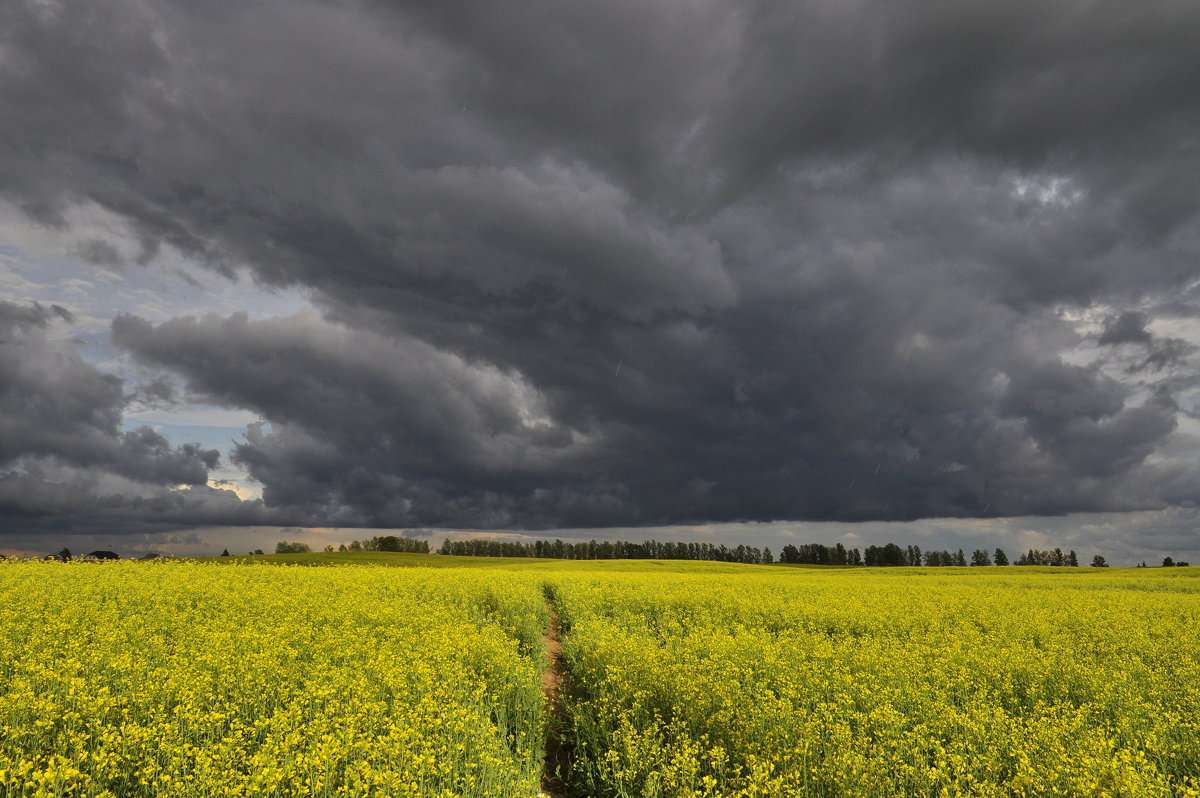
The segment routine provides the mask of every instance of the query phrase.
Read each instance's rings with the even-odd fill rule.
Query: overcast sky
[[[1125,561],[1166,554],[1200,559],[1200,371],[1200,6],[1190,0],[609,0],[274,2],[8,0],[0,14],[0,551],[58,547],[67,539],[205,548],[239,528],[624,529],[623,537],[708,535],[775,546],[790,535],[954,545],[989,530],[985,546],[1061,541]]]

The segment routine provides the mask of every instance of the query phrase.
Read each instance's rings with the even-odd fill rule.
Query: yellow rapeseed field
[[[541,773],[542,727],[539,638],[546,618],[541,594],[509,574],[368,568],[297,568],[134,563],[62,564],[0,564],[0,796],[71,796],[534,796]]]
[[[0,796],[536,796],[548,718],[539,680],[548,596],[559,610],[570,689],[558,727],[572,756],[565,782],[574,796],[1200,796],[1200,569],[903,568],[838,570],[664,563],[569,563],[514,561],[502,567],[403,568],[123,563],[105,565],[0,562]]]
[[[571,708],[581,794],[632,796],[1200,796],[1200,582],[1196,572],[988,568],[914,569],[768,570],[727,576],[628,574],[562,578],[557,587],[563,617],[572,625],[565,647],[580,689]]]

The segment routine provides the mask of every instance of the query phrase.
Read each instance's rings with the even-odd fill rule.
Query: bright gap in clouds
[[[221,452],[221,461],[218,467],[210,471],[209,486],[234,491],[241,500],[261,499],[261,489],[253,483],[244,469],[232,463],[229,452],[234,442],[243,442],[247,425],[261,421],[255,414],[245,411],[206,405],[188,405],[175,407],[132,412],[126,415],[123,427],[127,432],[148,425],[176,444],[196,442],[206,449],[216,449]]]
[[[70,235],[36,224],[10,204],[0,202],[0,298],[19,303],[37,302],[65,307],[76,318],[69,335],[95,347],[106,342],[111,319],[119,313],[128,311],[156,323],[186,315],[246,313],[255,319],[289,315],[309,306],[309,292],[305,289],[264,288],[232,264],[225,275],[198,263],[164,243],[148,249],[139,244],[124,222],[90,204],[66,213],[71,226]]]
[[[73,348],[87,362],[102,371],[123,378],[127,391],[136,391],[141,383],[159,376],[132,364],[126,355],[109,345],[110,325],[116,314],[129,311],[155,322],[188,315],[247,313],[254,320],[290,315],[310,307],[306,289],[266,289],[237,269],[223,275],[195,262],[170,247],[159,244],[149,250],[134,237],[119,218],[90,204],[67,211],[71,234],[36,224],[9,203],[0,202],[0,300],[63,307],[74,320],[56,319],[50,331],[51,338]],[[209,486],[234,490],[241,499],[261,498],[261,491],[241,468],[232,464],[229,454],[234,442],[243,442],[246,425],[262,420],[252,412],[189,400],[180,381],[168,379],[178,393],[174,398],[156,404],[135,399],[128,407],[122,427],[126,432],[148,425],[177,445],[194,442],[221,451],[221,464],[211,472]]]

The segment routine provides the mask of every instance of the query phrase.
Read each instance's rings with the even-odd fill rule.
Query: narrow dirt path
[[[567,798],[567,794],[559,774],[567,772],[569,764],[569,749],[564,746],[567,719],[563,699],[570,688],[570,675],[563,662],[559,612],[548,596],[546,602],[549,618],[547,628],[542,640],[546,656],[546,663],[541,675],[541,686],[546,699],[548,717],[545,761],[540,794],[543,798]]]

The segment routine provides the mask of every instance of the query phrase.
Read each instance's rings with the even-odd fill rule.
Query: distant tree
[[[763,564],[772,564],[774,560],[772,553],[770,549],[764,546],[762,557]]]
[[[425,553],[429,553],[428,541],[407,537],[391,535],[374,537],[362,543],[362,549],[370,551]]]
[[[867,566],[903,566],[908,564],[908,551],[893,543],[889,543],[882,547],[873,545],[867,547],[863,554],[864,561]]]
[[[72,560],[72,555],[68,548],[64,547],[61,551],[58,556],[63,562],[68,562]]]
[[[1162,562],[1163,567],[1173,567],[1174,563],[1173,559],[1169,556],[1164,558],[1163,563]]]
[[[290,543],[282,540],[277,543],[275,554],[302,553],[309,553],[311,550],[307,544],[299,542],[294,542]]]
[[[927,565],[947,567],[952,566],[966,566],[967,562],[963,552],[961,549],[956,552],[951,552],[947,550],[927,550],[925,553],[925,561]]]
[[[1186,561],[1178,561],[1174,564],[1178,567],[1186,567],[1190,565],[1190,563]]]
[[[1093,557],[1091,564],[1091,567],[1109,567],[1104,556],[1098,554]]]
[[[1000,548],[996,548],[993,556],[994,564],[998,566],[1005,566],[1009,565],[1009,561],[1004,551]]]
[[[1052,550],[1029,549],[1018,561],[1016,565],[1053,566],[1063,566],[1068,564],[1068,555],[1059,548]]]
[[[262,549],[255,549],[254,552],[255,555],[263,555],[264,553]]]
[[[362,545],[359,540],[354,540],[349,544],[348,549],[350,551],[362,551],[363,549]]]
[[[343,552],[347,551],[347,545],[343,543],[339,545],[338,550],[339,552]]]
[[[331,544],[327,544],[324,548],[324,552],[327,553],[331,553],[335,551],[335,547]]]
[[[227,548],[225,548],[220,556],[226,557],[230,556],[230,554]]]
[[[971,565],[974,566],[989,566],[993,563],[986,550],[977,549],[972,552]]]
[[[1060,547],[1050,550],[1030,549],[1018,559],[1016,565],[1053,566],[1061,567],[1063,566],[1078,567],[1078,557],[1074,551],[1064,552]]]

